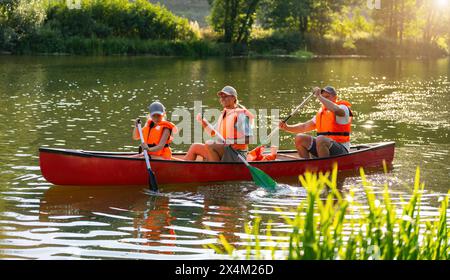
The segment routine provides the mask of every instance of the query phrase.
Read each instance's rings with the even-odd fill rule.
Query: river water
[[[204,108],[219,108],[216,92],[229,83],[238,90],[242,104],[251,109],[280,109],[281,116],[285,116],[305,98],[312,86],[334,85],[342,96],[352,103],[355,114],[352,138],[353,144],[386,141],[396,141],[396,152],[393,168],[388,174],[373,172],[367,177],[376,185],[388,182],[392,196],[409,198],[416,167],[420,167],[426,187],[422,208],[433,217],[439,197],[448,193],[450,169],[448,164],[450,147],[448,139],[450,128],[450,63],[449,59],[431,60],[362,59],[350,58],[301,60],[288,58],[266,59],[229,58],[225,59],[195,59],[136,57],[28,57],[0,56],[0,258],[19,259],[77,259],[81,258],[168,259],[205,259],[224,258],[204,245],[218,243],[217,238],[221,232],[232,244],[241,245],[246,239],[244,225],[251,223],[256,215],[271,223],[273,231],[290,230],[274,207],[290,212],[306,196],[295,179],[282,185],[276,193],[267,193],[248,182],[195,185],[162,186],[160,195],[151,195],[142,187],[77,187],[53,186],[42,177],[39,168],[38,147],[48,147],[111,151],[134,151],[137,144],[130,136],[133,120],[138,116],[143,116],[149,103],[157,99],[166,105],[169,117],[175,108],[192,109],[194,100],[202,101]],[[290,123],[308,120],[318,110],[319,104],[312,100]],[[355,173],[345,179],[344,190],[352,189],[364,199],[359,175]],[[294,149],[292,136],[282,132],[280,145],[282,149]],[[189,145],[176,145],[175,150],[185,151]]]

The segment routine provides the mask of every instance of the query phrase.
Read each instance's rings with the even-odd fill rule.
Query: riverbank
[[[307,36],[303,37],[299,34],[292,33],[283,35],[270,35],[252,39],[246,44],[227,43],[221,42],[219,38],[202,35],[197,35],[192,38],[176,39],[175,40],[132,37],[110,37],[102,38],[95,36],[88,37],[78,36],[60,36],[57,32],[47,30],[28,36],[16,41],[13,46],[0,48],[0,52],[16,55],[78,55],[97,56],[120,55],[144,55],[190,57],[224,57],[237,56],[260,57],[295,57],[305,59],[317,57],[355,57],[398,58],[438,58],[450,56],[447,50],[435,44],[426,44],[418,42],[406,42],[401,46],[388,40],[374,38],[362,40],[358,40],[353,48],[345,47],[344,41],[321,38],[314,36]]]
[[[210,27],[200,28],[197,24],[175,15],[164,7],[144,1],[129,2],[122,0],[113,2],[105,1],[87,1],[78,9],[73,9],[67,6],[65,1],[52,3],[47,6],[35,2],[19,1],[17,6],[0,5],[0,52],[18,55],[40,55],[45,54],[102,56],[115,55],[141,55],[195,57],[234,56],[263,57],[289,57],[308,58],[327,56],[407,57],[409,58],[424,57],[434,58],[448,56],[450,52],[447,43],[443,40],[430,42],[406,38],[400,41],[385,36],[381,33],[366,33],[355,36],[340,36],[310,31],[303,32],[293,29],[276,29],[257,26],[249,27],[248,34],[245,40],[226,39],[222,31]]]
[[[102,56],[119,55],[129,55],[133,56],[140,55],[187,57],[230,57],[234,56],[260,58],[283,57],[307,59],[316,58],[365,58],[369,57],[376,58],[440,58],[449,56],[446,52],[437,48],[433,51],[420,52],[418,48],[405,48],[400,52],[398,48],[381,46],[376,51],[372,48],[365,51],[334,48],[330,49],[317,47],[310,51],[294,48],[262,48],[250,42],[247,46],[229,44],[207,40],[172,41],[164,40],[146,40],[115,37],[109,38],[94,38],[73,37],[67,38],[47,37],[20,41],[13,50],[1,50],[0,54],[7,55],[59,55],[63,56],[70,55]]]

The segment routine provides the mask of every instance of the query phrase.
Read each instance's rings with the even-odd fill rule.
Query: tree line
[[[212,10],[209,20],[211,25],[222,37],[224,42],[248,43],[249,36],[256,23],[265,30],[269,29],[277,33],[296,33],[303,38],[310,36],[326,39],[339,39],[351,46],[355,40],[370,38],[374,40],[390,41],[401,46],[407,41],[433,45],[438,45],[447,51],[450,44],[450,1],[424,0],[383,0],[380,9],[370,8],[366,1],[344,0],[237,0],[210,0]]]
[[[390,55],[406,54],[417,55],[440,55],[449,53],[450,39],[450,0],[383,0],[380,9],[370,8],[366,1],[354,0],[207,0],[211,8],[208,18],[209,28],[203,30],[186,19],[175,15],[162,6],[153,4],[146,0],[81,0],[80,9],[71,9],[64,0],[0,0],[0,50],[14,52],[74,52],[91,48],[98,49],[93,53],[108,54],[108,50],[121,53],[128,53],[181,54],[221,55],[259,53],[290,53],[303,50],[326,54],[349,54]],[[172,51],[163,51],[166,46]]]

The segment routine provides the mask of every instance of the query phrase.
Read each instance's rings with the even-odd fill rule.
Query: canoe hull
[[[41,172],[46,180],[56,185],[147,185],[148,180],[144,158],[129,158],[133,153],[118,153],[88,152],[76,150],[41,148],[39,154]],[[271,161],[272,162],[253,162],[252,165],[262,170],[273,178],[290,177],[297,176],[307,171],[323,171],[330,170],[335,162],[340,170],[353,170],[362,167],[381,167],[384,161],[389,164],[393,162],[395,145],[392,141],[387,143],[373,144],[367,148],[352,152],[346,155],[320,159]],[[246,181],[251,180],[251,175],[243,163],[206,162],[182,161],[152,160],[151,164],[159,184],[203,183],[225,181]],[[290,152],[281,150],[280,154]]]

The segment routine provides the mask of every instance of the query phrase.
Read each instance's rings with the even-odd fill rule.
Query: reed
[[[296,214],[290,215],[282,214],[281,209],[277,209],[285,222],[290,226],[291,231],[273,234],[270,220],[267,224],[265,231],[261,231],[262,223],[259,217],[252,221],[252,226],[245,226],[248,239],[245,243],[245,250],[230,243],[221,235],[219,246],[208,245],[220,254],[224,254],[222,246],[230,257],[240,259],[278,259],[301,260],[376,260],[450,260],[450,250],[447,211],[450,192],[447,196],[441,198],[440,205],[434,218],[421,216],[421,201],[425,185],[420,180],[420,171],[417,167],[414,186],[411,197],[407,200],[401,199],[401,203],[396,204],[392,202],[387,182],[384,186],[384,190],[381,194],[376,192],[361,168],[360,173],[366,198],[363,202],[355,200],[355,194],[352,190],[347,194],[342,194],[337,188],[337,167],[330,173],[306,173],[299,177],[301,184],[307,191],[307,198],[294,209],[290,210]],[[265,238],[265,242],[260,242],[261,238]],[[287,212],[284,208],[283,213]]]

